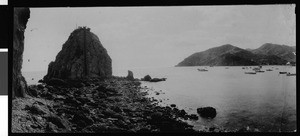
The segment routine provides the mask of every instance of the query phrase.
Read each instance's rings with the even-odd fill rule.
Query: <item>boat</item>
[[[287,74],[287,72],[279,72],[279,74]]]
[[[224,68],[227,69],[229,69],[229,67]]]
[[[271,69],[266,69],[266,71],[274,71]]]
[[[258,71],[261,69],[259,68],[254,68],[251,70]]]
[[[245,74],[256,74],[256,72],[245,72]]]
[[[198,67],[198,71],[209,71],[205,69],[199,69]]]
[[[289,73],[289,72],[285,75],[290,76],[296,76],[296,73]]]
[[[266,72],[261,70],[257,70],[254,72],[258,72],[261,73]]]

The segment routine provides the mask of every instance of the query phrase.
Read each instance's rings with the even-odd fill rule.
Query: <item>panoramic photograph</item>
[[[278,4],[272,5],[167,6],[89,7],[34,8],[22,7],[14,8],[12,96],[11,133],[115,133],[130,132],[134,133],[145,132],[149,133],[172,132],[201,133],[254,132],[297,132],[296,107],[296,25],[295,4]]]

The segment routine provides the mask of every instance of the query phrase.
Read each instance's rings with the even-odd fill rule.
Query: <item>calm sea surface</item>
[[[231,130],[235,130],[243,127],[247,127],[261,131],[292,131],[296,130],[296,76],[287,76],[284,74],[279,74],[279,71],[284,71],[296,73],[296,67],[286,66],[263,66],[262,70],[273,69],[273,71],[266,71],[263,73],[259,73],[252,75],[243,73],[251,70],[249,69],[242,69],[242,67],[176,67],[154,68],[148,68],[130,69],[134,74],[134,78],[141,78],[148,74],[152,77],[164,77],[168,79],[163,82],[152,83],[148,82],[142,82],[142,86],[146,86],[150,88],[149,95],[162,100],[161,105],[176,104],[179,109],[184,109],[189,113],[196,114],[197,107],[211,106],[217,109],[217,116],[213,119],[204,119],[200,118],[196,121],[190,121],[189,123],[194,125],[196,129],[201,129],[205,127],[217,126]],[[46,72],[22,72],[29,84],[34,84],[46,74]],[[127,69],[113,70],[113,75],[118,76],[127,76]],[[196,68],[207,68],[208,72],[199,72]],[[162,93],[155,95],[157,91]]]

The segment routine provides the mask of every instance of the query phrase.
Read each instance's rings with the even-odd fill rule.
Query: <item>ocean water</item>
[[[184,109],[191,114],[197,114],[196,109],[200,107],[209,106],[216,108],[217,112],[217,116],[213,119],[204,119],[200,118],[196,121],[190,121],[189,123],[194,125],[196,129],[202,129],[205,127],[217,126],[231,130],[235,130],[244,127],[248,127],[253,130],[257,129],[265,132],[292,131],[296,130],[296,76],[287,76],[284,74],[279,74],[279,71],[285,71],[293,73],[296,73],[296,67],[286,66],[263,66],[262,70],[273,69],[273,71],[266,71],[263,73],[258,73],[253,75],[243,73],[251,71],[250,69],[241,69],[243,68],[238,66],[236,67],[212,67],[179,67],[157,68],[150,68],[130,69],[136,78],[141,78],[148,74],[152,77],[164,77],[168,79],[163,82],[152,83],[150,82],[143,82],[141,86],[146,86],[151,88],[150,95],[154,97],[162,100],[162,105],[176,104],[179,109]],[[127,76],[127,70],[116,70],[113,75],[123,76]],[[209,70],[206,72],[201,72],[196,69],[198,68],[205,68]],[[155,95],[155,91],[164,92],[159,95]]]
[[[243,68],[238,66],[235,67],[175,67],[153,68],[144,68],[130,69],[133,73],[135,78],[141,78],[148,74],[152,77],[166,77],[167,81],[153,83],[147,82],[142,82],[142,86],[147,86],[149,88],[149,97],[154,97],[163,101],[159,104],[164,105],[176,104],[179,109],[184,109],[190,114],[197,114],[196,109],[200,107],[209,106],[216,108],[217,112],[217,116],[213,119],[206,119],[200,118],[196,121],[187,122],[195,126],[194,129],[202,129],[205,127],[215,126],[231,130],[236,130],[244,127],[248,127],[253,130],[256,129],[263,132],[296,131],[296,76],[287,76],[284,74],[279,74],[279,71],[284,71],[296,73],[296,67],[286,66],[263,66],[263,70],[270,68],[274,71],[266,71],[263,73],[259,73],[252,75],[243,73],[252,70]],[[46,74],[46,71],[42,72],[23,72],[23,74],[29,84],[34,84]],[[118,76],[127,76],[127,69],[113,69],[113,75]],[[207,68],[208,72],[200,72],[196,68]],[[161,92],[160,95],[155,95],[156,91]]]

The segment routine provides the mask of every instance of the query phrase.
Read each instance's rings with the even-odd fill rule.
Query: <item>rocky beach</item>
[[[103,81],[96,79],[82,82],[82,87],[51,86],[46,84],[32,85],[28,87],[28,92],[31,94],[24,98],[18,98],[13,100],[12,123],[12,133],[33,132],[43,133],[46,132],[90,133],[99,132],[197,132],[191,128],[193,127],[181,120],[194,119],[193,115],[189,115],[184,111],[172,106],[163,107],[157,106],[156,100],[145,97],[147,94],[147,89],[140,86],[140,81],[130,81],[125,78],[119,77],[113,77]]]

